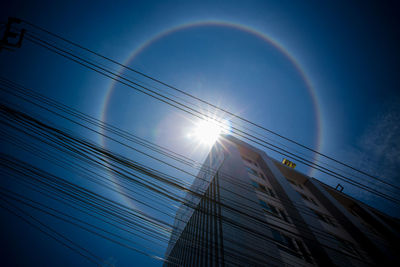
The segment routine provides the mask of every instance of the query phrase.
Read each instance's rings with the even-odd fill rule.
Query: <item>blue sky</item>
[[[392,7],[393,3],[331,1],[322,3],[318,1],[196,1],[108,1],[92,3],[79,1],[14,1],[6,3],[0,12],[2,22],[10,15],[23,18],[139,70],[293,139],[398,185],[399,177],[395,169],[400,163],[399,146],[400,142],[399,43],[400,36],[398,7]],[[23,47],[12,53],[4,52],[0,54],[1,76],[5,76],[95,117],[100,118],[149,140],[201,161],[207,152],[208,147],[199,147],[195,150],[193,141],[186,137],[194,126],[190,118],[169,107],[120,85],[112,86],[112,82],[73,63],[24,41]],[[157,261],[122,250],[116,250],[117,246],[110,245],[110,258],[115,259],[117,266],[127,266],[134,258],[142,265],[160,265]],[[395,216],[399,216],[399,208],[345,185],[344,191]],[[128,62],[129,56],[138,48],[161,33],[185,23],[218,21],[224,23],[202,24],[177,30],[154,41]],[[67,259],[65,266],[81,262],[78,256],[67,255],[62,247],[51,247],[52,240],[45,240],[41,248],[51,248],[55,256],[50,259],[58,264],[60,258]],[[128,156],[137,156],[96,136],[89,137]],[[17,241],[18,226],[25,228],[22,223],[8,217],[4,225],[16,224],[9,236]],[[315,177],[334,186],[339,182],[320,173],[314,172]],[[40,240],[43,236],[31,230],[22,234],[29,236],[29,240]],[[26,257],[43,264],[43,257],[33,251]],[[16,241],[12,248],[28,249],[29,245]],[[107,109],[103,109],[105,97],[112,87]],[[300,171],[310,173],[309,168],[298,166]],[[318,146],[318,127],[320,127],[321,146]],[[227,22],[241,27],[226,26]],[[281,156],[271,154],[280,161]],[[318,104],[315,109],[313,96]],[[267,36],[269,42],[259,36]]]

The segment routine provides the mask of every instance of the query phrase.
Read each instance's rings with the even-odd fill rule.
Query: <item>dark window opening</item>
[[[257,171],[256,171],[249,167],[246,167],[247,171],[251,174],[257,176],[258,176],[258,175]]]
[[[283,220],[289,223],[290,223],[290,221],[288,217],[284,211],[280,209],[279,211],[280,211],[281,216]]]
[[[301,254],[299,252],[294,242],[295,239],[288,236],[276,230],[271,228],[272,233],[274,240],[279,244],[277,244],[279,249],[284,251],[290,254],[300,258],[303,258]]]
[[[349,241],[341,238],[335,235],[331,234],[338,242],[339,243],[339,247],[349,253],[359,256],[359,254],[357,250],[353,244]]]
[[[271,188],[268,188],[268,189],[270,196],[275,197],[275,195]]]

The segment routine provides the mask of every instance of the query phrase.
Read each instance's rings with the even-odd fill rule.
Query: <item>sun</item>
[[[218,121],[213,119],[207,118],[208,119],[199,120],[196,124],[193,130],[189,135],[191,137],[201,144],[209,146],[211,146],[217,141],[221,134],[226,133],[228,130],[228,125],[227,121]]]

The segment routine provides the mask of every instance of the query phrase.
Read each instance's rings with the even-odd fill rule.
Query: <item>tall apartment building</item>
[[[290,162],[281,163],[270,157],[264,152],[231,136],[224,136],[214,145],[197,177],[192,185],[185,202],[180,208],[175,218],[174,229],[166,253],[166,266],[353,266],[381,265],[386,266],[399,265],[399,257],[396,250],[399,239],[399,221],[372,208],[341,192],[340,188],[335,189],[288,166]]]

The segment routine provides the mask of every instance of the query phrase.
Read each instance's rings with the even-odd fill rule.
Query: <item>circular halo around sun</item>
[[[316,124],[316,128],[315,135],[316,133],[315,143],[316,149],[319,150],[322,145],[322,124],[321,113],[316,93],[310,81],[298,61],[278,42],[255,28],[228,21],[206,20],[204,21],[198,21],[186,23],[172,27],[158,33],[138,46],[131,54],[124,63],[124,65],[128,65],[132,63],[134,59],[135,59],[151,46],[169,36],[184,30],[193,29],[206,26],[219,27],[223,27],[249,33],[254,37],[262,39],[265,43],[265,44],[273,46],[278,51],[288,60],[297,71],[302,78],[308,92],[312,100],[312,106],[314,110],[314,116]],[[119,83],[112,82],[103,102],[102,115],[102,120],[105,121],[108,114],[109,107],[111,100],[114,96],[114,92],[115,86]],[[105,141],[103,138],[102,142],[105,147]],[[124,73],[123,68],[119,72]],[[313,173],[311,169],[310,176]],[[317,156],[313,159],[316,160]]]
[[[138,59],[136,63],[140,61],[139,56],[143,56],[144,52],[148,52],[149,48],[168,37],[172,36],[185,30],[189,30],[201,28],[207,26],[218,28],[219,27],[238,31],[243,33],[247,33],[262,40],[265,45],[274,47],[289,63],[288,67],[295,69],[302,80],[299,84],[304,85],[309,94],[313,103],[310,105],[314,110],[314,115],[311,115],[310,118],[315,118],[316,126],[316,140],[317,151],[321,144],[321,133],[322,123],[317,99],[311,83],[297,61],[278,43],[264,34],[249,27],[238,24],[228,22],[210,21],[204,22],[197,22],[180,25],[159,33],[154,36],[137,48],[126,61],[123,65],[128,65],[132,63],[134,59]],[[198,122],[192,121],[194,125],[193,129],[185,132],[187,135],[197,141],[198,146],[206,147],[218,141],[219,137],[222,133],[212,125],[209,127],[209,123],[201,123],[199,118]],[[110,87],[105,97],[102,110],[102,120],[105,121],[111,110],[107,108],[111,105],[111,98],[115,99],[115,86],[118,84],[113,82]],[[151,131],[151,140],[156,141],[159,136],[163,136],[162,126],[175,122],[176,117],[171,119],[160,121],[157,127]],[[206,129],[211,127],[212,131],[206,130],[202,130],[204,125]],[[211,133],[211,137],[204,136],[202,133],[208,134]],[[198,148],[192,141],[192,148]],[[105,139],[102,140],[105,147]],[[124,72],[121,68],[120,73]],[[217,119],[215,116],[210,117]],[[171,140],[167,140],[169,144]],[[118,105],[122,107],[123,105]]]

